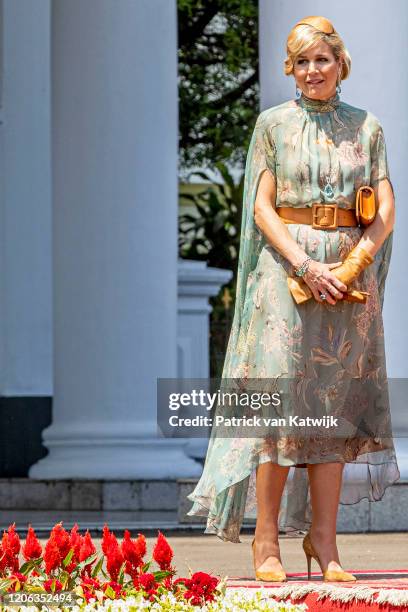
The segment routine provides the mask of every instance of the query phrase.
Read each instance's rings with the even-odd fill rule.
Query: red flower
[[[70,574],[76,567],[79,562],[81,543],[82,545],[82,536],[78,532],[78,525],[76,522],[69,533],[69,550],[72,550],[73,552],[71,559],[65,569]],[[84,570],[80,573],[84,575]]]
[[[53,570],[60,566],[62,559],[61,555],[60,550],[54,538],[50,537],[45,546],[44,558],[45,564],[45,571],[48,575]]]
[[[112,580],[116,582],[121,567],[125,560],[122,552],[116,537],[108,528],[105,523],[103,530],[103,536],[101,546],[104,553],[107,558],[106,568]]]
[[[49,573],[53,570],[62,565],[62,563],[65,558],[72,549],[71,542],[71,535],[63,528],[62,521],[52,528],[49,539],[45,545],[44,560],[46,564],[46,573]],[[70,573],[76,565],[76,561],[73,554],[70,562],[65,569]]]
[[[79,560],[80,549],[81,545],[81,536],[78,532],[78,527],[77,523],[75,523],[70,532],[70,547],[73,548],[74,552],[73,559]]]
[[[102,550],[106,557],[108,554],[109,550],[112,546],[115,547],[119,545],[115,536],[109,529],[107,525],[105,524],[103,528],[103,535],[101,545]]]
[[[81,544],[79,554],[79,561],[81,562],[85,560],[96,552],[96,549],[93,543],[88,529],[85,535],[81,539]],[[84,567],[89,571],[92,565],[91,563]]]
[[[140,575],[139,576],[139,584],[147,591],[151,589],[156,586],[156,581],[154,576],[153,573],[145,573]]]
[[[154,575],[150,573],[139,574],[138,580],[139,584],[137,585],[142,587],[147,594],[150,601],[153,601],[157,592],[157,587],[160,585],[156,581]]]
[[[54,540],[58,547],[62,560],[66,557],[69,552],[71,548],[70,536],[68,532],[64,529],[62,525],[62,521],[55,525],[51,531],[50,538]]]
[[[125,588],[118,583],[120,569],[125,566],[132,579],[134,586],[143,590],[146,599],[154,602],[162,587],[174,592],[177,597],[181,595],[193,605],[202,605],[215,599],[214,594],[219,579],[203,572],[197,572],[189,578],[179,578],[173,582],[175,569],[171,566],[173,551],[165,537],[159,530],[156,544],[152,556],[161,569],[170,575],[155,579],[154,573],[143,573],[143,558],[146,553],[146,537],[139,532],[137,539],[132,540],[130,530],[125,530],[121,545],[105,523],[103,530],[102,549],[106,557],[106,567],[111,581],[102,584],[90,574],[92,563],[81,569],[80,579],[83,595],[87,603],[96,598],[95,591],[101,589],[105,599],[110,596],[105,593],[109,588],[112,598],[119,599],[126,596],[128,584]],[[49,575],[43,586],[47,592],[61,591],[64,587],[52,572],[63,565],[63,560],[70,554],[71,560],[65,569],[69,572],[97,552],[88,529],[83,537],[76,523],[69,534],[59,522],[55,525],[45,546],[43,556],[45,564],[45,570]],[[0,574],[10,567],[10,577],[13,581],[7,590],[14,591],[30,581],[18,569],[18,557],[21,546],[19,537],[15,530],[14,523],[3,534],[0,544]],[[25,560],[42,558],[42,547],[30,523],[29,525],[26,540],[22,550]],[[38,571],[33,570],[31,575],[42,578]],[[184,585],[179,591],[176,585]]]
[[[124,537],[121,546],[121,548],[124,558],[127,562],[126,569],[127,573],[131,574],[133,569],[138,567],[144,563],[142,558],[146,551],[146,541],[144,535],[139,533],[137,541],[132,541],[130,536],[130,532],[126,529],[124,533]]]
[[[182,582],[186,585],[187,589],[184,594],[184,598],[191,601],[189,602],[193,605],[201,605],[208,601],[212,601],[215,599],[214,594],[215,588],[219,582],[219,579],[204,572],[195,572],[190,579],[185,578],[177,579],[174,584]]]
[[[33,528],[30,523],[29,526],[25,543],[22,548],[23,555],[26,561],[33,559],[37,559],[41,557],[42,553],[42,548]]]
[[[2,541],[0,549],[0,572],[4,572],[7,567],[11,569],[14,572],[18,571],[19,565],[18,555],[20,550],[20,540],[18,535],[15,531],[15,523],[14,523],[8,527],[8,532],[3,531]]]
[[[157,541],[154,548],[152,555],[154,559],[158,564],[161,570],[171,570],[171,566],[170,564],[173,556],[173,552],[164,535],[159,531]]]
[[[18,555],[20,551],[21,543],[20,545],[20,540],[18,535],[15,531],[15,523],[14,523],[8,527],[7,540],[7,545],[12,555]]]
[[[146,553],[147,548],[146,545],[146,540],[145,536],[141,533],[139,533],[135,543],[139,556],[143,558]]]
[[[124,557],[117,542],[116,547],[112,545],[111,548],[109,548],[107,556],[107,565],[106,563],[107,570],[112,580],[115,581],[118,579],[118,575],[121,567],[124,562]]]
[[[53,592],[52,590],[52,586],[55,581],[55,592],[60,591],[64,588],[62,584],[58,579],[54,578],[50,578],[43,583],[43,585],[47,592]]]

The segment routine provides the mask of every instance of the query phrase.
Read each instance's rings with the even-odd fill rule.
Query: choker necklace
[[[325,100],[317,99],[313,99],[308,97],[302,92],[301,96],[298,99],[300,105],[306,110],[314,112],[328,112],[336,110],[340,103],[340,98],[338,92],[331,97]]]

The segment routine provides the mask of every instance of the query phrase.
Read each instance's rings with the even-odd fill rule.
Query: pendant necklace
[[[327,198],[332,199],[334,196],[334,192],[332,186],[330,182],[330,174],[326,175],[326,184],[323,190],[323,192]]]
[[[334,191],[333,187],[331,183],[332,175],[332,169],[330,152],[328,150],[329,158],[329,170],[327,174],[325,176],[326,183],[322,191],[325,197],[329,199],[333,199],[334,195]]]

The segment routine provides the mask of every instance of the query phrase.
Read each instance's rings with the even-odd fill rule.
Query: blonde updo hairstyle
[[[343,56],[342,67],[340,78],[337,82],[337,86],[340,81],[348,78],[351,70],[351,58],[341,38],[330,21],[322,16],[308,16],[297,22],[290,32],[287,41],[287,57],[284,62],[285,67],[284,72],[288,76],[294,73],[294,64],[297,58],[300,54],[320,41],[326,42],[331,48],[334,57],[338,60]]]

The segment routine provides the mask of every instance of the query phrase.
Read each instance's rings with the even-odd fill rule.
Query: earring
[[[297,84],[295,90],[296,99],[299,99],[301,95],[301,91],[297,86]]]
[[[340,93],[341,91],[341,71],[339,71],[338,76],[338,78],[336,88],[337,93]]]

